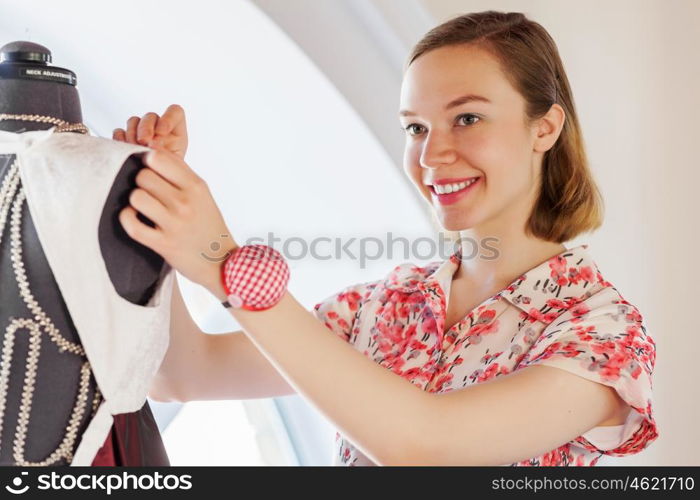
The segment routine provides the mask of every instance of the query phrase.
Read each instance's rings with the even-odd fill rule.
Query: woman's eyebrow
[[[488,98],[478,95],[472,94],[466,94],[451,101],[445,106],[444,110],[446,111],[450,109],[461,105],[470,102],[479,101],[477,102],[492,103]],[[414,116],[417,114],[408,110],[400,110],[399,113],[400,116]]]

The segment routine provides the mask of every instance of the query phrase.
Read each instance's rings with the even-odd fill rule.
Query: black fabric
[[[118,217],[122,209],[129,204],[128,199],[131,192],[136,186],[135,177],[143,166],[141,153],[130,157],[122,167],[115,178],[112,188],[105,202],[100,220],[98,233],[101,251],[108,273],[117,293],[128,301],[138,305],[145,305],[155,292],[161,271],[166,264],[161,256],[129,237],[119,222]],[[149,226],[155,227],[151,221],[139,214],[139,218]]]
[[[42,331],[37,373],[27,432],[25,460],[32,461],[44,460],[56,449],[63,439],[78,392],[81,367],[86,358],[67,352],[60,353],[56,344],[50,341],[48,334]],[[25,200],[22,210],[22,225],[21,229],[23,260],[31,292],[43,310],[58,329],[63,337],[72,342],[80,344],[80,340],[40,244]],[[21,402],[29,345],[29,331],[23,327],[16,331],[9,379],[7,400],[3,417],[2,440],[0,446],[0,465],[14,465],[13,445]],[[32,318],[33,314],[21,298],[11,260],[10,233],[10,212],[8,217],[0,245],[0,332],[3,349],[6,341],[5,332],[12,318]],[[82,435],[92,416],[92,403],[96,387],[95,379],[91,374],[88,395],[88,406],[79,426],[78,436]],[[7,174],[16,155],[0,155],[0,185]],[[51,465],[66,465],[67,461],[63,459]],[[73,451],[79,442],[77,438]]]

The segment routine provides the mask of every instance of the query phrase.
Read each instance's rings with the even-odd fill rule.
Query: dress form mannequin
[[[74,79],[60,77],[60,73],[70,75],[69,71],[46,65],[52,59],[49,50],[39,45],[27,42],[14,42],[0,48],[0,113],[50,116],[71,123],[82,123],[80,102]],[[102,255],[94,257],[103,259],[116,292],[125,299],[135,304],[145,305],[152,295],[164,264],[158,255],[128,238],[117,219],[118,212],[127,202],[128,194],[135,184],[134,177],[142,165],[139,155],[131,155],[124,164],[113,184],[100,219],[99,238]],[[81,367],[88,361],[86,357],[47,348],[42,350],[24,447],[23,461],[34,463],[44,461],[63,439],[80,384]],[[95,458],[94,465],[169,465],[150,407],[146,403],[139,411],[117,415],[107,440]],[[81,342],[44,254],[26,204],[22,209],[22,251],[31,292],[65,339],[79,345]],[[18,332],[15,337],[6,402],[2,416],[4,420],[0,437],[0,465],[14,465],[18,462],[13,446],[23,388],[23,380],[29,343],[28,336]],[[12,264],[8,230],[0,244],[0,336],[13,317],[26,317],[29,311],[20,294]],[[91,374],[87,394],[87,409],[77,428],[77,438],[71,447],[74,451],[101,398],[94,378]],[[51,124],[28,121],[0,121],[0,130],[17,133],[51,128]],[[0,155],[0,184],[13,161],[12,155]],[[64,465],[70,462],[70,458],[64,456],[45,465]]]

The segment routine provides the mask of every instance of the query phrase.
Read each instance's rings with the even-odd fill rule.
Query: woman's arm
[[[614,389],[553,367],[531,366],[480,384],[442,394],[427,393],[390,370],[375,363],[335,335],[329,335],[326,327],[287,292],[280,302],[270,309],[262,311],[231,310],[232,314],[255,344],[297,390],[338,427],[339,431],[376,463],[382,465],[504,465],[541,455],[566,443],[614,416],[625,403],[617,395]],[[215,287],[209,290],[216,294],[221,292]]]
[[[175,279],[171,304],[170,341],[165,357],[154,379],[148,396],[157,401],[178,401],[261,398],[282,396],[295,393],[292,389],[245,335],[242,331],[220,334],[204,334],[191,317]]]

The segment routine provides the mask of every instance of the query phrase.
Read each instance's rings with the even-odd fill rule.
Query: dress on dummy
[[[139,156],[148,149],[75,133],[54,133],[57,128],[34,121],[0,121],[0,333],[2,337],[2,364],[0,370],[0,465],[170,465],[145,394],[167,348],[173,271],[157,254],[129,239],[116,218],[135,183],[134,176],[143,165]],[[37,68],[53,75],[70,71],[49,66],[50,51],[30,42],[16,42],[0,48],[0,114],[41,114],[73,123],[82,122],[74,75],[71,82],[37,76]]]

